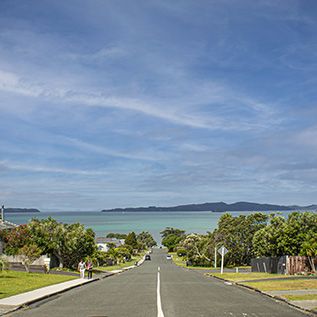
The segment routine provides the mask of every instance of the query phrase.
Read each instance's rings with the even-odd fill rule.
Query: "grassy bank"
[[[5,271],[0,272],[0,298],[3,298],[15,295],[29,291],[43,287],[75,279],[78,277],[63,275],[47,274],[10,271],[5,270]]]

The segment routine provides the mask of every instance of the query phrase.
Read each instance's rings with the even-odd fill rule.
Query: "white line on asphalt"
[[[157,278],[157,317],[164,317],[164,315],[162,309],[161,301],[160,288],[160,267],[158,267]]]

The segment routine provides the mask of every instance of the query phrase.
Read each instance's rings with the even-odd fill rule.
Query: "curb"
[[[309,313],[312,316],[316,316],[317,314],[317,312],[307,309],[300,307],[288,301],[288,300],[281,297],[272,295],[260,290],[255,288],[251,286],[245,285],[238,282],[231,281],[215,276],[205,274],[205,276],[217,279],[217,280],[227,282],[239,287],[254,291],[268,297],[285,303],[294,308],[295,308],[300,311],[305,313]]]
[[[123,272],[137,267],[143,264],[145,260],[145,256],[143,256],[143,257],[137,264],[137,266],[135,265],[128,267],[124,268],[120,271],[116,272],[107,271],[107,274],[103,274],[101,273],[102,276],[92,279],[83,283],[72,286],[69,287],[51,294],[44,295],[35,299],[26,302],[20,305],[12,307],[11,310],[9,307],[7,311],[6,311],[2,313],[0,311],[0,316],[3,316],[28,306],[32,304],[46,299],[66,292],[73,289],[101,280],[114,275],[119,274]],[[1,310],[1,306],[0,304],[0,308]]]
[[[99,277],[98,279],[96,278],[97,279],[92,279],[91,281],[68,287],[68,288],[50,294],[44,295],[41,297],[31,300],[28,301],[20,305],[16,306],[13,307],[15,308],[9,309],[9,310],[5,312],[0,314],[0,316],[3,316],[7,314],[20,309],[29,305],[40,301],[48,298],[65,292],[75,288],[80,287],[84,285],[89,284],[91,283],[99,280]]]
[[[15,311],[28,306],[32,304],[46,299],[66,292],[73,289],[84,286],[84,285],[89,284],[93,282],[95,282],[110,276],[115,275],[113,274],[109,274],[111,275],[106,275],[102,277],[91,279],[90,281],[86,281],[85,283],[78,284],[50,294],[44,295],[41,297],[35,298],[37,299],[30,300],[20,305],[14,307],[2,313],[0,313],[0,316],[3,316]],[[0,307],[1,309],[1,305]]]

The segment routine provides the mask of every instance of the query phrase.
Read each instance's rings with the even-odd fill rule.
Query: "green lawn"
[[[285,295],[281,296],[291,301],[298,300],[317,300],[317,294],[307,294],[303,295]]]
[[[268,281],[260,282],[250,282],[244,283],[242,284],[246,285],[259,289],[263,291],[287,290],[295,290],[312,289],[316,289],[317,287],[317,279],[301,279],[295,280],[289,279],[287,280]]]
[[[211,276],[215,276],[218,277],[235,282],[239,282],[249,280],[265,279],[270,278],[268,279],[277,278],[285,278],[289,276],[279,274],[261,273],[253,272],[249,272],[247,273],[222,273],[224,274],[216,273],[210,273]]]
[[[63,275],[33,273],[19,272],[6,270],[1,272],[0,273],[0,298],[3,298],[18,294],[40,288],[42,287],[51,285],[75,279],[78,277]]]

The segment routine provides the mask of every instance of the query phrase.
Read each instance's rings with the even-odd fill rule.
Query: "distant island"
[[[36,213],[40,212],[40,210],[33,208],[4,208],[4,212],[7,213]]]
[[[175,211],[208,211],[215,212],[238,211],[274,211],[297,210],[317,210],[317,205],[301,206],[294,205],[290,206],[277,205],[269,204],[263,204],[248,202],[238,202],[229,204],[222,202],[216,202],[212,203],[194,204],[183,205],[168,207],[159,207],[153,206],[145,207],[125,208],[105,209],[101,212],[140,212]]]

